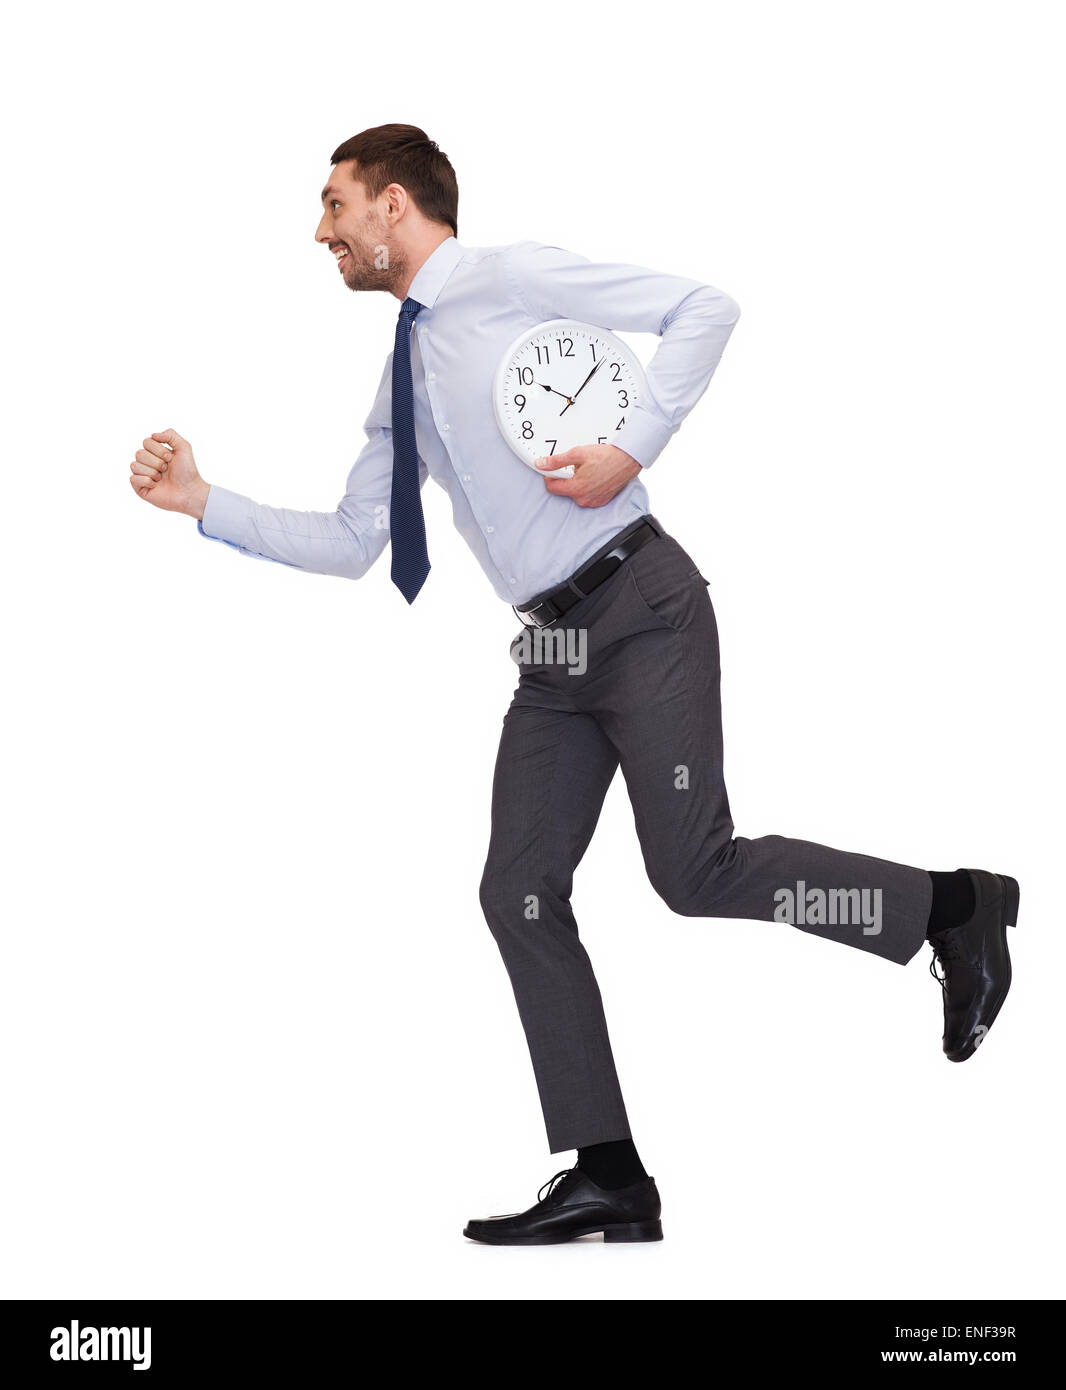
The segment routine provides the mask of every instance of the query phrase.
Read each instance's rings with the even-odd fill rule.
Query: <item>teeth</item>
[[[335,258],[339,259],[343,256],[347,254],[347,247],[341,247],[334,251]]]

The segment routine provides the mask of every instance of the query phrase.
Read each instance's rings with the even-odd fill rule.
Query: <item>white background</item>
[[[1061,57],[1054,4],[578,4],[539,26],[512,7],[139,4],[22,8],[4,53],[5,686],[0,1293],[16,1297],[835,1298],[1062,1295],[1061,1003],[1064,966],[1061,788]],[[410,611],[389,580],[387,556],[358,584],[247,559],[135,497],[127,467],[145,434],[172,426],[190,439],[205,478],[274,505],[332,510],[340,498],[395,325],[392,297],[349,294],[315,233],[330,152],[357,130],[395,119],[422,125],[456,165],[462,242],[482,246],[531,237],[704,280],[736,297],[743,314],[710,388],[648,477],[653,510],[708,575],[722,636],[727,779],[738,834],[783,833],[932,868],[989,867],[1023,884],[1013,990],[987,1044],[963,1067],[941,1055],[941,998],[922,953],[905,969],[779,925],[674,918],[648,885],[620,778],[575,885],[575,909],[601,983],[635,1139],[665,1198],[662,1245],[498,1250],[463,1241],[466,1218],[524,1208],[569,1155],[549,1156],[528,1055],[504,969],[477,903],[498,727],[518,676],[507,647],[518,628],[452,527],[444,493],[425,490],[433,576]]]

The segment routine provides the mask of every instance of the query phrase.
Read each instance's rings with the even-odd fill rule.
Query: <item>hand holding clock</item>
[[[546,477],[544,481],[547,491],[568,497],[580,507],[598,507],[606,505],[631,481],[641,472],[641,465],[627,453],[616,446],[608,444],[575,446],[557,455],[536,459],[534,467],[546,471],[572,466],[575,474],[569,478]]]
[[[492,389],[493,408],[504,440],[522,462],[544,474],[545,490],[564,496],[583,507],[604,506],[642,471],[639,462],[608,439],[625,436],[626,420],[647,393],[647,383],[637,355],[609,329],[571,319],[553,319],[522,330],[499,358]],[[549,398],[553,395],[562,402],[561,408]]]

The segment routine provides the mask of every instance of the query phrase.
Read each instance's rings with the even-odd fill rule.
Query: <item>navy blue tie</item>
[[[420,499],[419,468],[415,436],[413,391],[410,355],[410,331],[415,318],[424,306],[413,299],[407,297],[402,304],[397,325],[392,367],[392,419],[393,461],[390,520],[392,554],[391,577],[410,604],[418,594],[430,571],[423,513]]]

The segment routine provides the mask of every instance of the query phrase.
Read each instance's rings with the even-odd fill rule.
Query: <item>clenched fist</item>
[[[137,452],[131,467],[131,485],[140,497],[161,509],[178,512],[202,519],[209,486],[198,473],[190,444],[173,429],[154,433],[143,441],[143,448]]]

